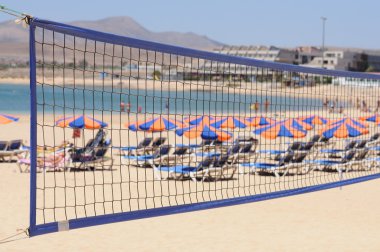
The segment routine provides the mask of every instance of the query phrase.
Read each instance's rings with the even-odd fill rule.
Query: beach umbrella
[[[360,120],[364,121],[375,122],[377,124],[379,124],[380,122],[380,115],[378,114],[374,114],[374,115],[359,117]]]
[[[211,116],[205,115],[201,116],[198,116],[185,118],[183,121],[188,124],[193,125],[205,124],[209,124],[211,122],[215,120],[215,118]]]
[[[272,124],[276,122],[275,120],[268,117],[262,116],[257,116],[253,117],[247,118],[247,121],[250,122],[250,126],[259,126]]]
[[[334,120],[330,120],[328,124],[326,125],[334,125],[343,123],[350,124],[365,128],[368,128],[368,124],[366,122],[359,120],[354,119],[349,117],[345,117],[345,118],[336,119]]]
[[[16,122],[20,119],[19,118],[11,115],[5,114],[0,114],[0,124],[7,124],[12,122]]]
[[[220,130],[210,126],[211,125],[203,124],[199,124],[197,125],[191,125],[187,127],[181,128],[176,130],[176,134],[180,136],[184,136],[190,139],[201,137],[202,139],[213,140],[225,141],[229,140],[232,136],[232,134],[226,131]]]
[[[289,119],[283,120],[283,122],[288,123],[293,127],[298,128],[304,130],[312,130],[313,128],[313,126],[312,125],[295,118],[291,118]]]
[[[250,126],[251,122],[250,122],[245,119],[237,117],[231,116],[228,116],[224,117],[219,118],[221,119],[216,119],[209,125],[216,128],[226,128],[230,129],[241,128],[245,128],[249,126]]]
[[[70,127],[76,129],[95,129],[104,128],[108,126],[108,124],[102,121],[83,115],[79,116],[77,116],[65,117],[57,120],[55,124],[60,127]]]
[[[349,118],[343,118],[327,125],[321,130],[320,134],[327,138],[331,138],[335,136],[335,137],[339,138],[356,137],[364,134],[368,134],[369,132],[370,131],[366,128],[369,127],[365,124],[356,120]]]
[[[281,121],[273,123],[273,124],[261,126],[261,127],[252,132],[263,137],[267,139],[275,139],[279,137],[300,138],[305,137],[307,133],[306,129],[302,127],[302,126],[307,123],[299,123],[297,120],[293,119],[289,119],[287,120]]]
[[[303,122],[313,125],[323,125],[328,123],[329,121],[329,120],[323,117],[316,115],[312,115],[308,116],[305,116],[297,118]]]
[[[137,131],[138,130],[154,132],[159,132],[167,130],[169,130],[181,127],[181,128],[186,126],[187,124],[184,123],[178,120],[169,118],[165,116],[159,116],[157,117],[148,119],[135,122],[130,124],[126,124],[126,128],[127,127],[131,130]]]

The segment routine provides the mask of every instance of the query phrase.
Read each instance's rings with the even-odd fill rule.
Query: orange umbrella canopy
[[[297,118],[303,122],[313,125],[323,125],[329,123],[329,120],[323,117],[316,115],[312,115],[308,116],[304,116]]]
[[[60,127],[69,127],[77,129],[84,129],[82,128],[89,129],[96,129],[103,128],[108,126],[107,123],[101,121],[84,115],[80,115],[82,116],[78,116],[64,117],[56,121],[55,124]]]
[[[369,126],[362,122],[349,118],[344,118],[333,122],[329,124],[321,130],[320,134],[327,138],[337,137],[338,138],[356,137],[364,134],[368,134],[369,132],[370,131],[366,128]]]
[[[243,118],[231,116],[225,116],[227,117],[215,118],[215,119],[211,124],[212,127],[226,129],[226,128],[230,129],[241,128],[245,128],[250,126],[251,124],[252,123]]]
[[[197,125],[190,125],[190,126],[179,129],[176,130],[176,134],[180,136],[184,136],[190,139],[198,138],[200,137],[203,139],[213,140],[226,141],[232,138],[232,134],[226,131],[220,130],[210,126],[211,125],[203,124],[199,124]]]
[[[218,129],[212,126],[215,121],[215,117],[205,116],[198,116],[194,117],[185,119],[190,125],[180,128],[176,130],[176,134],[180,136],[184,136],[190,139],[199,138],[213,140],[227,141],[232,138],[232,134],[226,131]]]
[[[211,116],[205,115],[201,115],[203,116],[197,116],[185,118],[183,121],[191,125],[196,125],[204,123],[206,124],[211,122],[215,121],[215,118]]]
[[[11,115],[5,114],[0,114],[0,124],[8,124],[12,122],[16,122],[20,119],[19,118]]]
[[[275,120],[268,117],[262,116],[257,116],[255,117],[247,118],[247,121],[250,122],[250,126],[260,126],[272,124],[276,122]]]
[[[307,130],[310,129],[311,125],[304,123],[300,122],[299,120],[293,119],[288,119],[268,125],[266,125],[262,126],[254,131],[253,132],[267,139],[276,139],[277,137],[281,137],[300,138],[305,137],[307,133]]]
[[[365,116],[359,117],[360,120],[365,121],[376,122],[374,123],[379,124],[380,122],[380,115],[378,114],[373,114],[375,115]]]
[[[141,130],[143,131],[158,132],[169,130],[181,127],[186,127],[184,126],[188,125],[178,120],[169,118],[165,116],[158,116],[158,117],[146,119],[131,123],[126,123],[125,126],[134,131]]]

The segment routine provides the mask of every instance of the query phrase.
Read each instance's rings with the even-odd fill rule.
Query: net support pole
[[[29,30],[29,40],[30,62],[30,119],[30,220],[29,233],[32,237],[36,226],[36,169],[37,163],[36,159],[37,155],[37,126],[36,124],[37,120],[36,85],[36,66],[35,39],[35,26],[32,19],[30,23]]]

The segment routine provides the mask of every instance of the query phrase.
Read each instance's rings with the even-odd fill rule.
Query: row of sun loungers
[[[316,170],[336,170],[341,176],[344,171],[356,169],[369,169],[372,167],[377,167],[377,164],[380,160],[380,158],[376,157],[368,158],[371,148],[367,146],[372,143],[376,139],[369,139],[367,140],[355,140],[347,143],[344,149],[318,149],[319,145],[314,145],[314,149],[311,148],[305,151],[302,146],[300,148],[298,143],[293,143],[284,153],[278,154],[281,158],[277,159],[279,163],[246,163],[241,165],[241,169],[249,168],[251,173],[266,172],[272,172],[277,177],[284,176],[292,170],[296,170],[295,174],[306,173]],[[305,144],[303,146],[310,146],[313,144]],[[313,158],[307,159],[308,156]],[[324,158],[320,158],[321,154]]]
[[[257,150],[258,140],[251,137],[238,137],[231,145],[226,145],[218,141],[205,140],[199,145],[186,145],[182,144],[174,145],[166,144],[167,139],[162,137],[156,138],[145,138],[137,146],[118,148],[121,155],[122,166],[129,165],[152,168],[156,179],[190,179],[194,181],[232,179],[236,172],[255,174],[270,173],[279,178],[289,174],[304,174],[314,171],[322,171],[335,170],[341,175],[346,171],[358,169],[368,169],[379,166],[380,159],[377,155],[380,151],[380,134],[375,134],[369,139],[348,141],[342,149],[334,148],[334,143],[318,135],[305,142],[292,142],[285,150]],[[106,131],[100,130],[94,139],[90,140],[84,148],[78,149],[67,143],[57,147],[40,147],[37,151],[41,154],[37,159],[37,168],[41,171],[67,171],[78,169],[92,170],[98,167],[112,169],[113,163],[113,158],[106,155],[111,146],[111,140],[106,138]],[[0,154],[9,153],[0,157],[15,156],[26,151],[21,140],[8,142],[0,142],[1,150]],[[21,172],[29,171],[30,163],[29,158],[19,158],[18,163]]]
[[[23,142],[22,140],[14,140],[12,141],[0,141],[0,161],[5,162],[10,162],[14,160],[14,158],[23,153],[27,152],[27,149],[24,147]]]
[[[245,138],[236,139],[232,146],[227,146],[219,144],[201,144],[197,146],[186,146],[182,145],[178,146],[164,145],[157,149],[153,155],[149,155],[133,156],[135,155],[124,156],[125,165],[133,164],[139,166],[153,167],[156,179],[182,179],[189,178],[194,181],[201,180],[223,179],[232,178],[236,171],[243,173],[249,172],[253,174],[268,173],[272,173],[277,177],[281,177],[290,173],[301,174],[307,173],[316,170],[336,170],[340,175],[345,171],[356,169],[368,169],[375,166],[380,162],[380,158],[374,157],[369,158],[372,149],[379,152],[380,148],[372,143],[378,142],[380,135],[376,134],[368,140],[359,140],[349,141],[343,149],[325,148],[335,145],[330,141],[320,136],[315,136],[307,142],[295,142],[289,145],[286,150],[272,150],[256,151],[258,140],[251,138]],[[257,162],[258,156],[269,153],[272,157],[273,162]],[[215,162],[223,163],[224,165],[215,166]],[[184,157],[187,158],[185,162]],[[229,174],[227,177],[225,173]]]
[[[113,165],[113,158],[106,155],[111,146],[111,139],[106,139],[106,132],[103,130],[99,130],[95,138],[89,140],[85,147],[81,148],[75,148],[71,145],[65,142],[59,147],[51,147],[37,148],[37,171],[52,171],[89,170],[95,169],[97,167],[106,168],[111,170]],[[31,163],[30,158],[19,158],[17,163],[19,167],[20,172],[29,172]]]

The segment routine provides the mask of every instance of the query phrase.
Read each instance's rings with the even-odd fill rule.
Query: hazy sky
[[[30,0],[26,1],[16,0],[1,0],[0,2],[8,7],[26,12],[40,18],[64,22],[76,20],[95,20],[107,17],[125,15],[130,16],[151,31],[167,31],[194,32],[227,44],[259,44],[283,46],[308,45],[321,45],[322,22],[320,17],[325,15],[328,19],[326,26],[326,45],[336,46],[380,48],[380,34],[376,28],[380,23],[380,0],[374,0],[245,0],[236,0],[232,1],[222,0],[193,0],[189,1],[173,0],[70,0],[57,1],[53,0]],[[0,21],[8,20],[10,16],[0,13]]]

